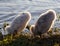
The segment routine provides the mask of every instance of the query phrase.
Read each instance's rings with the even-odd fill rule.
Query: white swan
[[[2,36],[3,35],[11,34],[23,31],[25,27],[26,27],[29,22],[31,18],[31,14],[28,12],[23,12],[21,13],[17,16],[15,17],[11,24],[12,25],[10,25],[5,28],[5,32],[4,30],[0,31],[2,32]]]
[[[53,10],[49,10],[45,12],[46,13],[41,14],[39,18],[35,24],[36,25],[32,25],[30,28],[31,33],[35,36],[37,35],[41,36],[41,34],[48,32],[52,27],[54,22],[56,19],[56,12]]]

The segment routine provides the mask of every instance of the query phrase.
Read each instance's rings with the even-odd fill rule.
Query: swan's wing
[[[56,13],[52,10],[48,10],[48,11],[40,15],[40,16],[35,25],[35,30],[38,32],[44,33],[48,31],[50,28],[52,24],[56,17]]]

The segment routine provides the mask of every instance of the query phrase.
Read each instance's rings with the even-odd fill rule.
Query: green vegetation
[[[0,39],[0,46],[60,46],[60,33],[58,33],[56,30],[55,34],[53,34],[53,32],[52,33],[50,32],[48,34],[50,37],[43,37],[43,38],[40,38],[40,37],[34,37],[34,38],[31,38],[31,36],[29,34],[22,34],[22,32],[19,37],[16,36],[15,38],[13,35],[7,35],[7,36],[4,36],[4,38],[3,39]],[[57,33],[58,33],[58,34]],[[0,36],[1,36],[1,35]],[[1,38],[1,37],[0,38]]]

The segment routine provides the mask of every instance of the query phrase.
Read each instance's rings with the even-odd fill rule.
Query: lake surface
[[[0,0],[0,27],[2,27],[2,24],[5,22],[11,23],[12,21],[15,17],[16,16],[21,12],[27,11],[31,12],[32,16],[32,20],[31,20],[30,24],[34,24],[37,20],[39,15],[44,12],[48,9],[53,9],[58,13],[56,14],[60,13],[60,0]],[[55,24],[56,27],[60,27],[60,22],[58,21],[56,21]]]

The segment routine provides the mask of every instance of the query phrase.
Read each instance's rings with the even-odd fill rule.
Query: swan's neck
[[[7,35],[8,33],[8,31],[4,31],[3,28],[1,31],[2,35]]]

